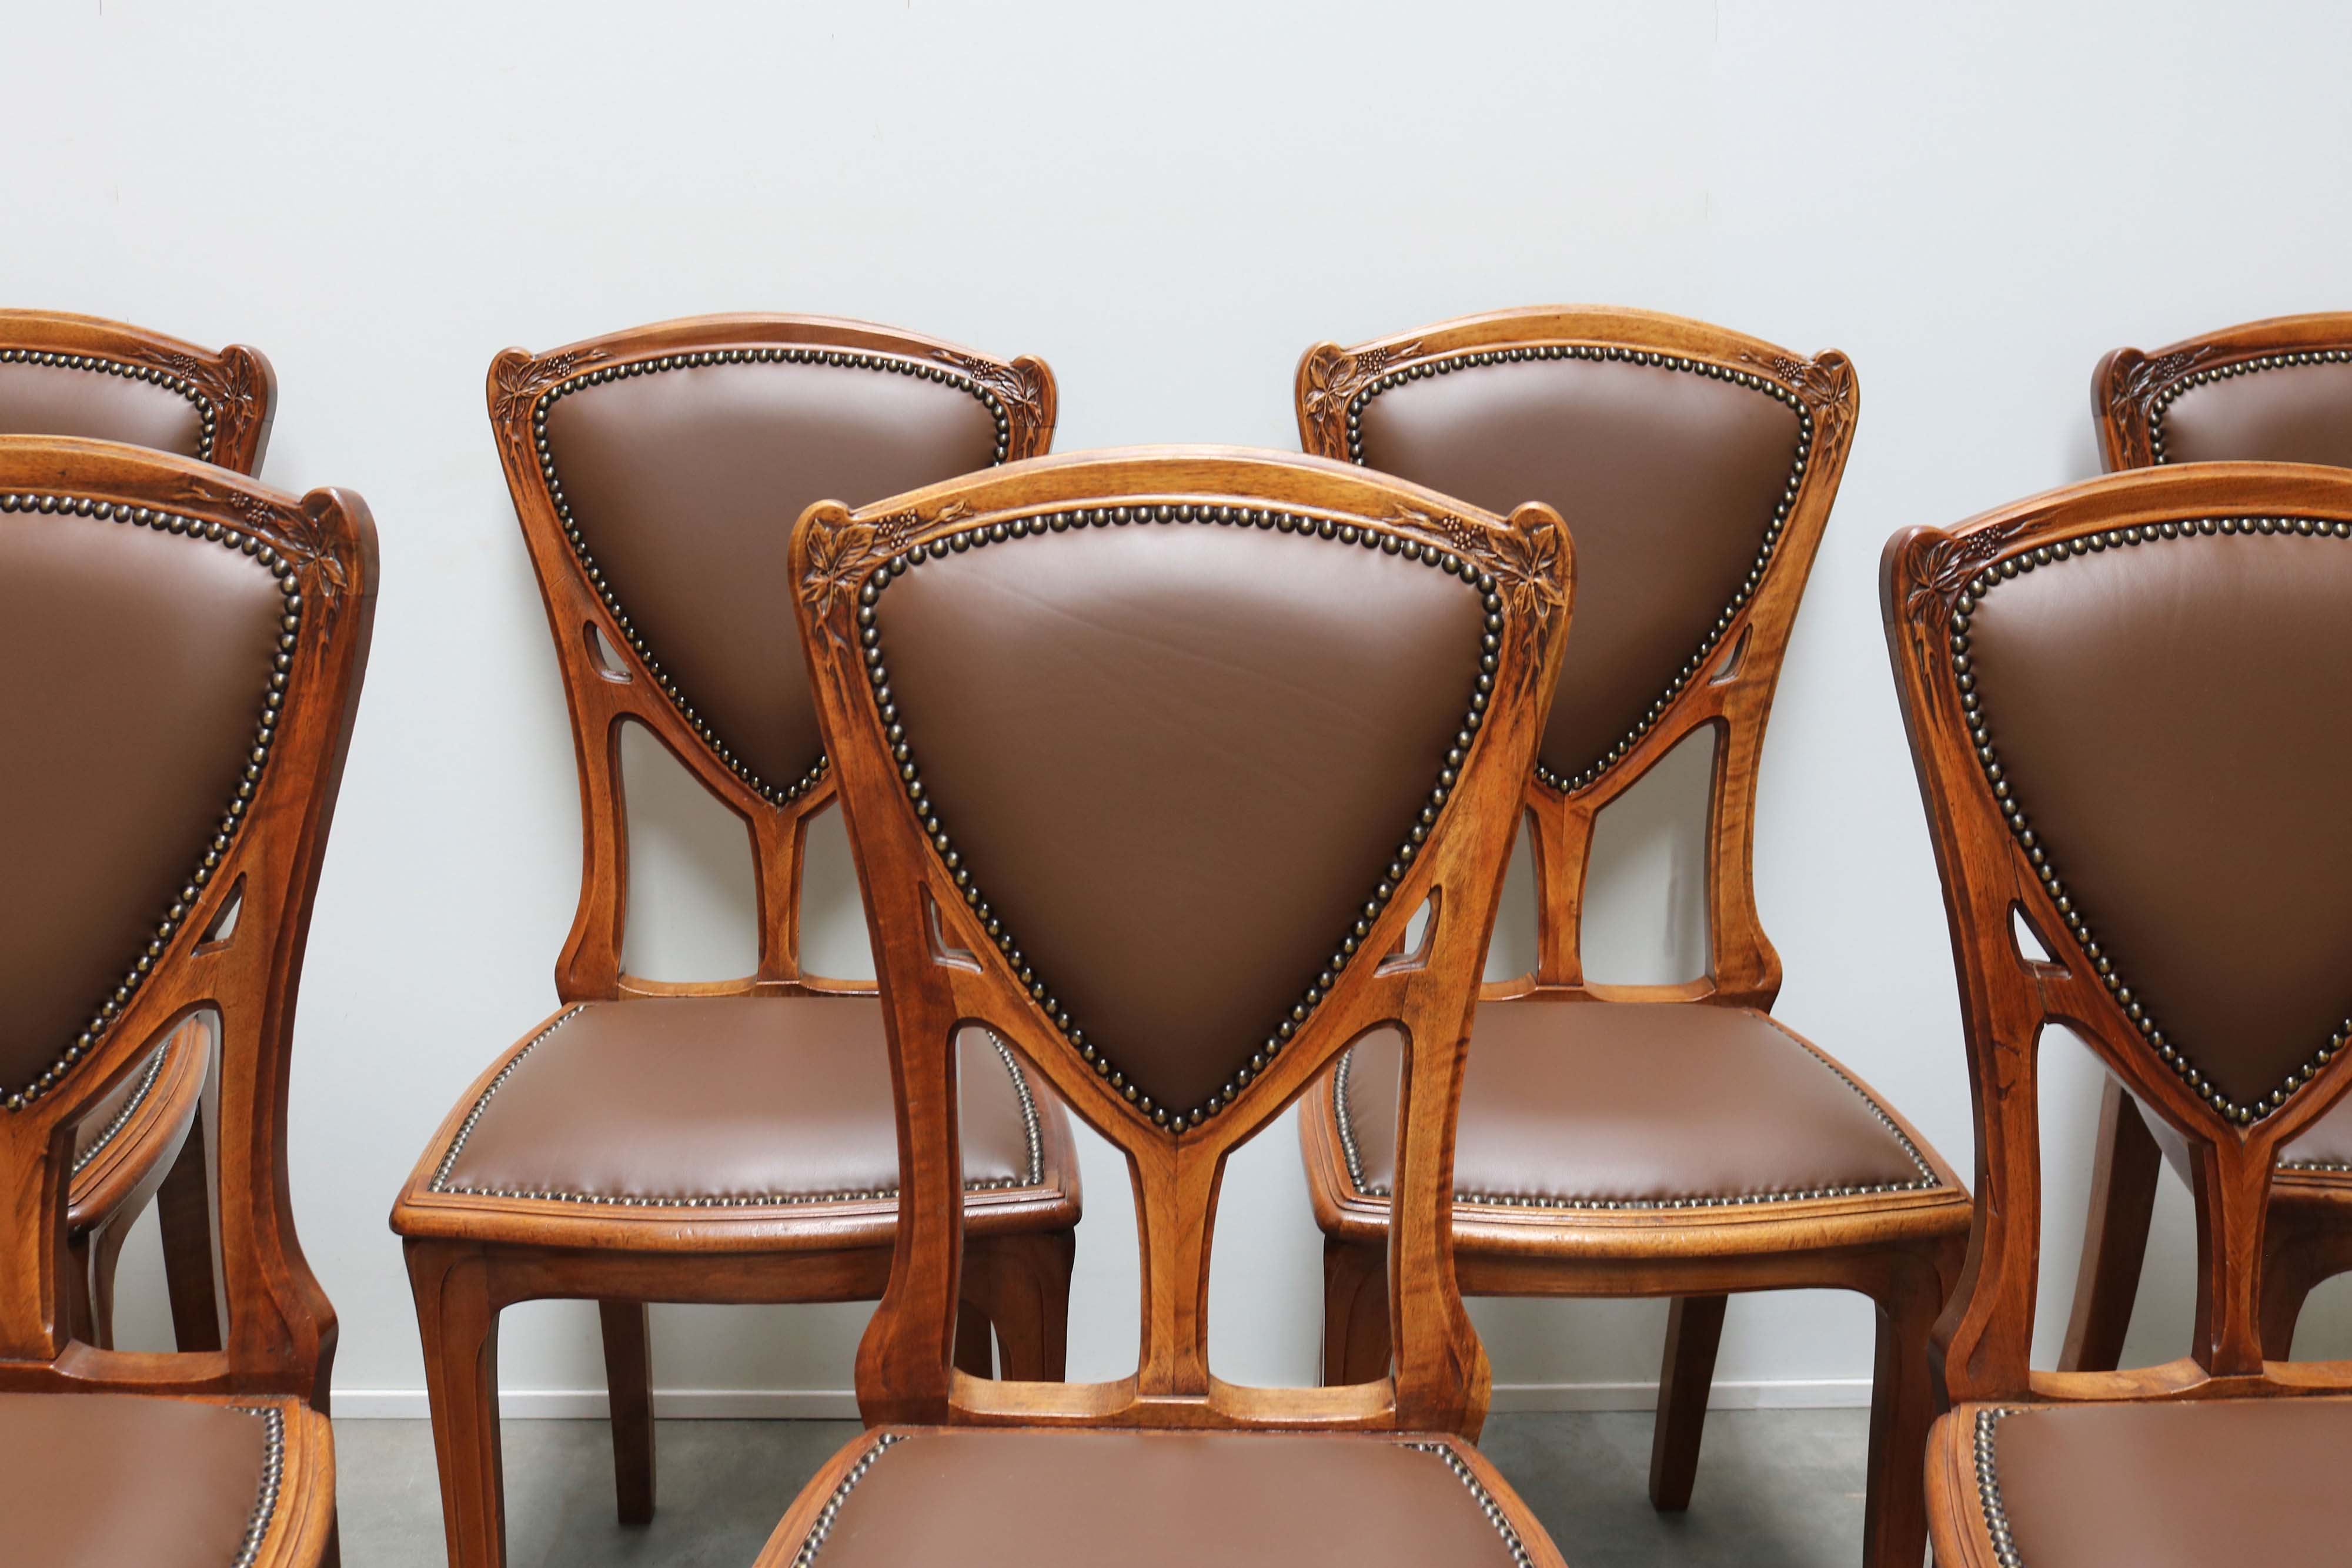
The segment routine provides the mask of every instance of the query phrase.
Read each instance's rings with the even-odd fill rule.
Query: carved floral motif
[[[1007,457],[1014,459],[1035,455],[1032,448],[1045,422],[1045,397],[1044,377],[1034,361],[1008,365],[948,350],[940,350],[937,358],[965,373],[996,398],[1011,423]]]

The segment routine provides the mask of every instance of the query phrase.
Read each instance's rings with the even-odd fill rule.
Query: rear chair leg
[[[1648,1490],[1653,1506],[1662,1511],[1683,1511],[1689,1506],[1727,1303],[1725,1295],[1674,1298],[1663,1360]]]
[[[602,1301],[598,1302],[608,1385],[609,1422],[614,1449],[618,1521],[625,1526],[650,1523],[655,1511],[655,1433],[650,1401],[650,1345],[647,1305],[642,1301]]]

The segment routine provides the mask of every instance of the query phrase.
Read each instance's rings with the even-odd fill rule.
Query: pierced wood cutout
[[[253,546],[253,559],[292,588],[269,757],[249,778],[229,831],[189,883],[182,910],[145,971],[74,1065],[46,1093],[0,1120],[0,1167],[10,1211],[0,1247],[0,1391],[151,1393],[265,1405],[286,1411],[286,1472],[268,1561],[315,1561],[331,1521],[331,1503],[312,1485],[328,1452],[324,1408],[336,1320],[293,1231],[284,1159],[288,1079],[295,1001],[310,910],[358,698],[373,610],[374,532],[363,503],[347,492],[322,489],[296,500],[195,462],[98,442],[0,436],[0,496],[72,497],[78,528],[158,527],[194,537],[188,549]],[[68,1339],[65,1230],[75,1123],[110,1089],[146,1063],[156,1043],[200,1012],[217,1015],[220,1263],[229,1325],[221,1348],[174,1354],[120,1353]],[[236,924],[228,939],[207,940],[234,905]]]
[[[678,994],[681,987],[625,973],[621,950],[627,892],[627,837],[617,751],[620,723],[641,722],[703,787],[748,823],[759,899],[759,955],[754,974],[715,991],[784,995],[871,988],[804,976],[800,964],[799,884],[810,819],[834,798],[834,785],[821,755],[799,780],[761,779],[702,721],[625,613],[627,585],[609,582],[570,521],[544,437],[544,415],[554,401],[605,381],[716,363],[836,364],[846,374],[902,374],[969,385],[995,413],[1004,461],[1038,455],[1050,444],[1055,408],[1055,382],[1044,363],[1025,358],[1007,364],[916,333],[824,317],[732,315],[688,319],[629,329],[538,356],[509,349],[496,358],[488,375],[487,403],[518,515],[552,625],[572,716],[583,797],[583,866],[580,904],[556,973],[564,1001]],[[575,627],[601,640],[613,663],[606,664]],[[715,988],[694,983],[686,992],[712,995]]]
[[[1452,1115],[1483,947],[1517,826],[1516,806],[1564,639],[1571,577],[1565,540],[1549,507],[1525,507],[1508,524],[1461,511],[1418,488],[1344,467],[1222,449],[1160,448],[1051,460],[931,486],[877,512],[813,507],[793,536],[801,622],[869,910],[900,1092],[901,1187],[908,1197],[888,1291],[859,1351],[859,1402],[868,1420],[1065,1425],[1475,1428],[1486,1400],[1485,1362],[1454,1288],[1446,1244]],[[1075,1047],[1013,955],[994,941],[909,791],[862,646],[861,617],[885,591],[877,575],[977,544],[1043,552],[1095,510],[1116,507],[1177,526],[1251,531],[1261,516],[1306,520],[1329,545],[1430,552],[1490,598],[1497,643],[1490,702],[1420,849],[1368,923],[1360,951],[1395,952],[1414,911],[1443,888],[1449,916],[1434,925],[1426,965],[1406,972],[1348,963],[1284,1043],[1209,1117],[1152,1117]],[[1225,1157],[1300,1093],[1357,1034],[1391,1020],[1412,1040],[1402,1219],[1392,1276],[1402,1345],[1393,1379],[1342,1391],[1256,1390],[1222,1383],[1207,1368],[1207,1274],[1215,1198]],[[1137,1183],[1145,1310],[1139,1368],[1131,1379],[1089,1385],[982,1383],[950,1364],[962,1229],[951,1189],[957,1161],[950,1033],[962,1021],[983,1021],[1040,1071],[1074,1109],[1124,1151]],[[1527,594],[1515,598],[1487,561],[1538,561]],[[917,522],[887,553],[871,544],[882,517],[910,514]],[[938,962],[940,947],[974,953],[977,973]],[[1411,520],[1452,516],[1460,536]]]

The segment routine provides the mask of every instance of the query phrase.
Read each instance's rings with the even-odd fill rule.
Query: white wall
[[[1061,449],[1160,439],[1291,444],[1290,371],[1300,349],[1505,304],[1570,299],[1655,306],[1855,359],[1864,402],[1857,448],[1789,659],[1762,789],[1758,884],[1790,977],[1780,1012],[1879,1085],[1965,1170],[1970,1144],[1947,938],[1875,618],[1879,541],[2095,470],[2084,389],[2099,352],[2272,313],[2346,306],[2352,239],[2352,15],[2332,5],[1711,4],[1040,5],[211,6],[85,0],[12,15],[0,299],[130,318],[205,341],[263,345],[282,378],[269,480],[358,487],[381,522],[384,582],[373,670],[316,924],[300,1019],[292,1159],[304,1240],[341,1314],[344,1409],[401,1407],[362,1394],[420,1387],[415,1334],[387,1206],[437,1118],[491,1054],[547,1009],[579,866],[571,748],[544,626],[488,434],[479,388],[491,353],[695,311],[779,308],[871,317],[1051,361],[1062,382]],[[1287,1128],[1251,1148],[1227,1185],[1215,1351],[1227,1375],[1298,1381],[1313,1369],[1317,1255]],[[861,1309],[670,1309],[656,1314],[661,1385],[718,1391],[845,1389]],[[1661,1307],[1512,1302],[1481,1306],[1498,1383],[1610,1399],[1654,1376]],[[1870,1364],[1869,1314],[1858,1299],[1778,1297],[1735,1308],[1721,1367],[1750,1396],[1853,1398]],[[668,793],[646,805],[677,851],[639,865],[647,966],[688,967],[726,943],[728,860]],[[1654,800],[1618,824],[1614,958],[1628,974],[1688,967],[1690,891],[1630,884],[1691,863]],[[1073,1367],[1087,1375],[1133,1364],[1131,1216],[1111,1161],[1091,1158]],[[551,1304],[512,1313],[501,1359],[510,1390],[593,1390],[602,1382],[588,1309]],[[2052,1088],[2053,1344],[2074,1251],[2095,1078],[2068,1060]],[[2188,1325],[2188,1207],[2168,1181],[2134,1355],[2177,1354]],[[2352,1289],[2341,1281],[2315,1302],[2303,1350],[2352,1355]],[[163,1332],[145,1241],[126,1286],[134,1343]],[[837,862],[830,950],[856,956],[863,937]]]

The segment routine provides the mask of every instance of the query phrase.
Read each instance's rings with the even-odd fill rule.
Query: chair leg
[[[959,1318],[957,1364],[976,1375],[988,1375],[986,1327],[992,1323],[1001,1375],[1007,1380],[1059,1382],[1066,1376],[1068,1302],[1076,1250],[1075,1230],[1000,1237],[971,1248],[966,1256],[966,1312],[977,1312],[982,1318],[971,1366],[965,1364],[966,1323]]]
[[[450,1568],[502,1568],[505,1558],[502,1460],[497,1382],[498,1309],[490,1295],[488,1260],[464,1245],[411,1240],[404,1243],[422,1340]]]
[[[176,1346],[181,1353],[216,1352],[224,1346],[215,1260],[214,1207],[205,1120],[201,1111],[157,1192],[157,1213]]]
[[[101,1329],[94,1308],[91,1259],[94,1238],[87,1231],[70,1233],[68,1239],[68,1260],[61,1280],[60,1326],[68,1337],[103,1348],[109,1347],[100,1338]]]
[[[1681,1512],[1689,1507],[1727,1302],[1723,1295],[1674,1298],[1663,1359],[1648,1491],[1654,1510]]]
[[[2112,1371],[2118,1367],[2141,1274],[2161,1160],[2160,1151],[2130,1096],[2110,1077],[2103,1096],[2089,1207],[2070,1322],[2058,1364],[2064,1371]]]
[[[1392,1353],[1388,1320],[1386,1248],[1346,1242],[1327,1237],[1324,1244],[1325,1315],[1323,1340],[1324,1384],[1337,1385],[1373,1381],[1388,1375]]]
[[[655,1510],[655,1430],[650,1401],[651,1373],[648,1310],[645,1301],[602,1301],[598,1302],[608,1386],[609,1426],[614,1450],[618,1521],[624,1525],[650,1524]]]
[[[956,1369],[976,1378],[992,1378],[995,1376],[994,1340],[990,1319],[981,1308],[968,1299],[959,1303],[953,1351],[953,1364]]]
[[[1876,1302],[1876,1337],[1864,1526],[1864,1568],[1919,1568],[1927,1547],[1925,1481],[1927,1438],[1936,1413],[1928,1347],[1929,1334],[1944,1302],[1946,1273],[1953,1268],[1952,1259],[1913,1253],[1896,1260]]]
[[[2288,1209],[2273,1207],[2266,1225],[2260,1306],[2264,1354],[2269,1360],[2291,1360],[2294,1331],[2305,1299],[2315,1287],[2339,1273],[2352,1271],[2352,1226],[2331,1218],[2309,1222]]]

